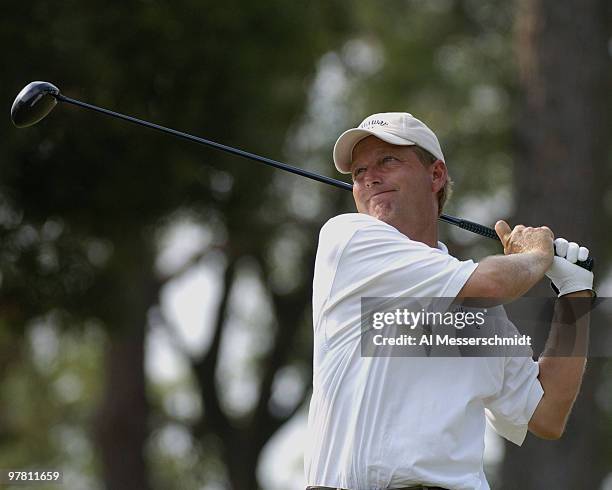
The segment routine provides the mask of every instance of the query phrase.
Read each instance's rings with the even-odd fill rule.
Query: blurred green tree
[[[353,209],[349,194],[70,107],[62,107],[36,127],[18,132],[7,123],[0,128],[5,148],[0,174],[0,367],[5,386],[0,403],[0,433],[0,461],[18,466],[61,462],[56,445],[23,429],[29,424],[43,434],[70,433],[66,428],[96,426],[89,438],[98,456],[77,468],[110,488],[196,488],[212,483],[238,490],[260,488],[255,474],[262,449],[283,423],[304,406],[310,382],[310,283],[318,229],[329,216]],[[444,0],[329,2],[209,2],[148,0],[114,5],[95,0],[86,4],[36,1],[13,6],[0,20],[0,36],[10,49],[2,55],[10,69],[0,81],[8,103],[26,81],[44,78],[57,84],[67,95],[332,175],[329,152],[338,133],[374,111],[407,110],[427,121],[440,136],[457,189],[448,211],[486,224],[520,211],[513,180],[515,106],[521,100],[512,42],[512,3]],[[169,327],[169,336],[178,337],[159,305],[164,289],[196,267],[215,269],[221,289],[210,315],[211,337],[204,353],[182,346],[192,374],[178,386],[161,386],[147,381],[144,369],[145,345],[153,323]],[[224,346],[236,322],[266,345],[238,353],[256,384],[255,394],[238,410],[228,402],[231,380],[223,366]],[[184,264],[167,271],[158,266],[163,237],[184,218],[211,234]],[[458,256],[478,258],[499,251],[494,243],[442,226],[443,236]],[[151,448],[151,441],[187,431],[195,458],[170,458]],[[50,327],[60,341],[58,363],[40,366],[40,353],[30,351],[42,323]],[[202,413],[179,421],[167,407],[167,398],[178,389],[197,393]],[[266,314],[236,321],[236,313],[253,290],[240,286],[249,277],[262,287]],[[295,396],[283,403],[279,381],[292,368]],[[81,403],[69,397],[71,382],[68,373],[82,380]],[[83,352],[72,355],[63,346],[74,336],[83,339]],[[47,409],[15,413],[38,395]],[[107,336],[97,337],[91,324],[101,325]],[[21,390],[22,379],[30,379],[31,390]],[[550,207],[566,208],[550,195]],[[610,209],[595,218],[607,220]],[[537,221],[550,219],[538,212]]]
[[[312,220],[302,223],[285,211],[274,194],[272,170],[64,106],[37,127],[18,132],[6,125],[2,129],[6,147],[0,175],[2,293],[0,319],[4,328],[15,333],[5,341],[14,343],[33,321],[51,313],[61,329],[73,329],[94,318],[108,330],[102,400],[96,418],[95,429],[102,479],[107,488],[151,488],[145,448],[153,415],[148,401],[144,368],[145,342],[149,312],[159,301],[160,290],[173,276],[161,277],[156,270],[157,236],[175,213],[190,212],[202,224],[217,228],[214,245],[226,266],[224,296],[220,301],[215,339],[205,358],[193,360],[206,414],[197,436],[218,435],[228,478],[234,488],[256,489],[255,470],[258,453],[272,433],[291,413],[270,415],[268,407],[274,373],[287,362],[295,333],[303,324],[309,301],[308,281],[315,231]],[[280,159],[286,134],[301,113],[318,58],[343,36],[349,17],[341,2],[259,3],[239,2],[134,2],[116,5],[100,2],[51,4],[37,1],[13,6],[1,21],[0,34],[6,44],[17,47],[4,58],[11,71],[1,82],[6,93],[16,93],[26,81],[43,78],[55,82],[67,94]],[[262,282],[266,285],[272,264],[267,252],[287,225],[300,227],[309,240],[294,266],[296,288],[272,294],[278,327],[271,352],[261,360],[260,402],[250,421],[235,421],[214,410],[219,404],[215,383],[217,347],[224,326],[226,302],[241,258],[250,257],[260,266]],[[33,452],[13,464],[31,465]],[[271,335],[266,325],[260,325],[262,335]],[[266,200],[275,213],[264,213]]]
[[[592,254],[598,258],[596,277],[601,283],[609,272],[610,248],[605,246],[608,229],[605,225],[606,193],[610,176],[610,143],[607,139],[610,129],[611,75],[609,45],[612,28],[610,3],[602,0],[558,2],[518,0],[517,5],[515,46],[518,57],[521,95],[516,114],[516,140],[515,188],[518,196],[515,218],[519,222],[534,225],[545,222],[556,234],[581,243],[588,243]],[[508,444],[501,475],[501,489],[555,488],[560,489],[599,488],[605,476],[612,471],[609,444],[610,423],[598,395],[608,381],[605,367],[609,360],[591,359],[564,437],[556,443],[529,438],[521,449]]]

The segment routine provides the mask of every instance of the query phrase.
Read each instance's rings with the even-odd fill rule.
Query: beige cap
[[[352,152],[357,143],[368,136],[372,135],[390,144],[406,146],[411,145],[416,145],[426,150],[440,160],[445,161],[438,139],[431,129],[418,119],[408,113],[390,112],[392,113],[379,113],[369,116],[356,128],[347,130],[337,139],[333,152],[333,157],[335,165],[339,172],[346,174],[350,173],[350,168],[352,161]]]

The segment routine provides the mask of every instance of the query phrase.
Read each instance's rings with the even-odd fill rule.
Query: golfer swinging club
[[[511,227],[503,220],[494,227],[504,247],[504,255],[490,256],[478,263],[455,259],[438,239],[437,220],[452,187],[438,138],[424,123],[407,113],[381,113],[367,117],[358,127],[344,132],[337,140],[333,153],[336,169],[352,176],[354,198],[358,212],[335,216],[321,228],[313,285],[314,368],[305,467],[308,489],[379,490],[417,488],[461,490],[489,488],[483,469],[485,420],[503,437],[521,446],[528,430],[540,438],[558,439],[562,434],[581,383],[586,357],[542,357],[537,363],[530,357],[361,357],[361,297],[519,298],[546,275],[563,296],[592,297],[594,274],[574,264],[588,257],[588,249],[555,237],[548,227]]]

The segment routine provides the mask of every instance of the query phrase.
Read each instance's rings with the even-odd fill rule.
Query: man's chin
[[[374,217],[388,224],[392,224],[394,214],[390,208],[384,208],[379,206],[373,210],[369,214]]]

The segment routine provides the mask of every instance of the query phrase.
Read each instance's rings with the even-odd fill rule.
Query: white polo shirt
[[[361,490],[377,490],[421,484],[455,489],[489,489],[483,470],[484,435],[487,418],[497,432],[519,445],[524,441],[529,420],[544,392],[538,380],[538,364],[529,357],[462,358],[456,357],[361,357],[361,297],[455,297],[478,265],[472,261],[460,261],[450,255],[442,243],[436,248],[411,240],[393,227],[368,215],[353,213],[338,216],[328,221],[321,230],[315,268],[313,291],[314,361],[313,370],[313,391],[308,418],[309,438],[305,455],[306,484]]]

